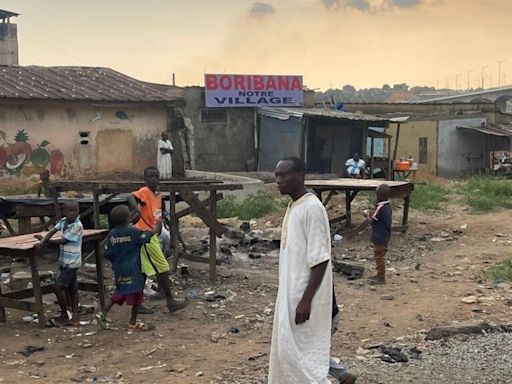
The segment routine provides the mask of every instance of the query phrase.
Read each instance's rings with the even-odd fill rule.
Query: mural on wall
[[[39,174],[43,169],[49,169],[51,175],[56,176],[62,176],[64,168],[64,157],[62,153],[59,149],[51,149],[49,141],[45,140],[38,144],[36,143],[34,147],[29,143],[30,139],[28,134],[24,129],[20,129],[15,133],[14,142],[9,142],[7,135],[4,131],[0,131],[0,170],[2,170],[4,175],[23,176],[28,177]]]

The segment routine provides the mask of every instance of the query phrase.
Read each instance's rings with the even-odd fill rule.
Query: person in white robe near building
[[[161,179],[168,179],[172,178],[172,154],[174,149],[168,136],[167,132],[162,132],[161,137],[158,143],[157,164],[159,171]]]
[[[333,292],[330,231],[327,213],[321,201],[314,195],[308,192],[304,184],[305,174],[305,164],[298,158],[289,158],[279,162],[276,167],[277,186],[281,194],[289,195],[292,199],[283,222],[279,266],[279,285],[275,309],[268,379],[268,384],[329,384],[330,351]],[[355,377],[348,374],[339,383],[355,383]]]

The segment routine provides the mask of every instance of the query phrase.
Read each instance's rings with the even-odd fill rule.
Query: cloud
[[[341,0],[322,0],[322,2],[328,10],[329,9],[337,9],[341,8]]]
[[[386,2],[390,7],[409,8],[414,7],[419,5],[424,1],[422,0],[387,0]]]
[[[346,7],[354,8],[360,11],[368,11],[371,9],[371,5],[369,1],[367,0],[345,0],[344,2]]]
[[[251,16],[257,17],[261,17],[275,12],[275,9],[272,4],[260,2],[255,2],[249,11]]]
[[[323,5],[329,10],[348,9],[355,9],[364,12],[371,10],[372,6],[369,0],[322,0]]]
[[[329,10],[352,9],[364,12],[373,12],[371,13],[381,12],[394,9],[395,8],[412,8],[427,2],[427,0],[385,0],[381,1],[373,0],[321,0],[323,5]]]

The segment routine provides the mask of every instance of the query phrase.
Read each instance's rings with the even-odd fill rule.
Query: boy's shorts
[[[54,284],[59,287],[71,290],[77,290],[78,287],[77,282],[77,274],[78,268],[61,268],[58,276]]]
[[[149,243],[144,244],[141,248],[140,257],[141,255],[141,266],[143,274],[147,276],[152,276],[161,273],[168,272],[170,268],[166,258],[165,257],[161,247],[159,236],[156,234],[152,236],[152,237]]]
[[[112,297],[112,300],[115,304],[122,305],[126,302],[127,305],[133,306],[142,304],[144,300],[144,296],[143,292],[134,293],[128,294],[121,294],[115,291]]]

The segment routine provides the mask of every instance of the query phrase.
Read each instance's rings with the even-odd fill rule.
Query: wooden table
[[[196,214],[210,230],[209,259],[203,260],[209,263],[209,276],[212,281],[216,279],[217,252],[216,239],[225,233],[226,228],[217,221],[217,201],[222,199],[222,194],[217,194],[217,191],[230,191],[243,189],[242,184],[209,179],[200,180],[162,180],[159,184],[159,191],[163,193],[169,193],[169,224],[171,236],[172,252],[174,256],[172,270],[176,272],[179,255],[179,218],[192,213]],[[50,184],[49,188],[53,189],[52,195],[56,197],[60,191],[93,192],[93,204],[92,208],[95,228],[99,228],[100,207],[119,194],[131,193],[145,186],[145,182],[140,180],[122,181],[68,181],[61,181]],[[177,195],[190,206],[180,212],[176,211]],[[204,200],[200,200],[194,192],[208,192],[210,196]],[[59,204],[55,200],[55,209],[59,211]],[[195,258],[194,261],[203,261],[202,258]],[[100,201],[101,195],[108,196]],[[58,218],[61,212],[56,212]]]
[[[37,239],[35,239],[34,234],[16,236],[0,239],[0,254],[7,256],[26,258],[29,262],[31,272],[32,288],[4,293],[1,292],[1,285],[0,288],[0,322],[6,322],[5,308],[10,308],[27,311],[34,312],[38,314],[39,327],[44,328],[46,324],[42,295],[53,292],[53,285],[46,285],[41,287],[38,269],[38,261],[39,253],[35,246]],[[94,242],[95,247],[97,283],[85,282],[78,282],[78,289],[83,291],[98,292],[101,306],[104,307],[105,300],[104,277],[100,243],[106,236],[109,231],[103,230],[84,230],[83,242]],[[57,233],[51,239],[60,239],[60,233]],[[36,300],[32,303],[24,300],[32,297]],[[41,235],[45,235],[42,231]]]
[[[368,179],[363,180],[361,179],[339,178],[340,179],[318,180],[306,180],[306,186],[314,191],[325,206],[337,192],[345,192],[345,200],[346,204],[345,213],[342,217],[332,219],[331,224],[345,220],[347,225],[350,226],[352,221],[351,208],[351,203],[360,191],[375,191],[380,184],[388,184],[391,191],[390,199],[395,199],[400,198],[404,199],[404,209],[402,221],[402,226],[393,228],[393,230],[407,231],[408,218],[410,203],[410,197],[414,189],[414,184],[407,182],[402,182]],[[322,196],[323,192],[329,192],[327,197],[324,201]]]
[[[54,200],[50,198],[38,198],[31,196],[12,196],[8,197],[0,197],[0,218],[6,226],[11,236],[26,234],[49,229],[57,220],[55,216],[56,213]],[[58,204],[62,207],[66,202],[75,201],[79,204],[80,216],[85,227],[90,228],[91,221],[93,201],[92,197],[72,198],[66,198],[58,197]],[[101,206],[100,213],[109,213],[114,206],[127,203],[127,196],[117,196]],[[18,220],[18,231],[16,232],[7,219],[14,219]],[[39,218],[40,222],[36,224],[32,224],[32,218]]]
[[[398,180],[407,181],[411,176],[412,174],[412,182],[416,181],[415,180],[417,170],[413,170],[411,169],[409,170],[394,170],[393,173],[393,180]]]

